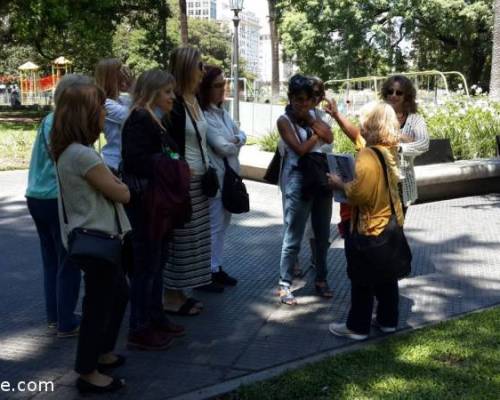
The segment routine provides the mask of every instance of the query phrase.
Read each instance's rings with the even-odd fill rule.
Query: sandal
[[[165,309],[164,307],[164,312],[168,314],[183,316],[195,316],[199,314],[200,314],[201,310],[200,309],[196,307],[196,302],[193,298],[188,298],[177,310],[173,310]]]
[[[193,297],[188,297],[187,301],[188,300],[189,300],[193,301],[196,308],[200,309],[200,310],[204,308],[204,304],[198,299]]]
[[[332,298],[334,294],[333,293],[328,284],[329,283],[323,282],[316,282],[315,285],[316,292],[320,297],[327,298]],[[319,286],[318,283],[323,283],[323,285]]]
[[[297,301],[295,297],[288,286],[280,286],[279,291],[280,302],[283,304],[290,305],[296,305]]]

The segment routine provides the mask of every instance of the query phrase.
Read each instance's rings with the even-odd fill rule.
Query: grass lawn
[[[278,400],[374,399],[443,400],[473,399],[478,400],[487,399],[496,400],[500,399],[500,306],[492,309],[402,335],[396,336],[354,352],[342,354],[283,375],[262,383],[258,383],[239,389],[238,398],[244,400],[250,399],[261,400],[267,399]]]
[[[4,120],[0,119],[0,170],[7,170],[28,168],[31,155],[32,145],[36,136],[36,130],[39,123],[32,120]]]

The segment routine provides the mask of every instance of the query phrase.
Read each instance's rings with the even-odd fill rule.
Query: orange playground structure
[[[51,74],[46,76],[40,76],[40,67],[29,60],[18,68],[20,73],[19,78],[20,97],[21,103],[25,105],[36,104],[50,104],[53,96],[53,92],[59,80],[66,74],[72,72],[72,62],[62,56],[54,60],[51,65]]]

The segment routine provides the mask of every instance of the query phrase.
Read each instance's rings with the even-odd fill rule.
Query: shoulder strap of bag
[[[47,139],[45,135],[45,123],[46,117],[42,120],[41,124],[40,133],[44,146],[49,158],[54,162],[54,160],[48,144]]]
[[[64,224],[68,226],[68,219],[64,202],[62,190],[62,186],[61,182],[57,168],[57,163],[55,163],[55,170],[56,174],[59,184],[59,190],[61,201],[63,217]],[[114,210],[115,218],[118,227],[118,231],[120,235],[123,234],[123,230],[119,219],[118,213],[115,202],[113,200],[112,202]]]
[[[384,173],[385,181],[387,186],[391,208],[391,210],[392,214],[396,214],[394,206],[390,189],[387,171],[387,167],[385,161],[385,160],[380,150],[375,147],[370,147],[375,153],[377,156],[382,166],[383,171]]]
[[[181,98],[182,103],[192,123],[195,130],[201,155],[203,163],[204,164],[206,169],[208,169],[208,165],[207,165],[204,152],[202,146],[202,139],[198,129],[196,121],[192,115],[190,111],[183,98]]]

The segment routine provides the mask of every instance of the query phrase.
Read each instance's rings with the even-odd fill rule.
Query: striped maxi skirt
[[[165,289],[174,289],[179,290],[192,288],[205,285],[211,283],[211,239],[209,209],[209,205],[208,198],[202,193],[201,182],[201,176],[192,176],[189,189],[192,207],[192,217],[190,222],[185,224],[183,228],[175,229],[172,237],[168,244],[168,255],[167,262],[163,270],[163,284]]]

